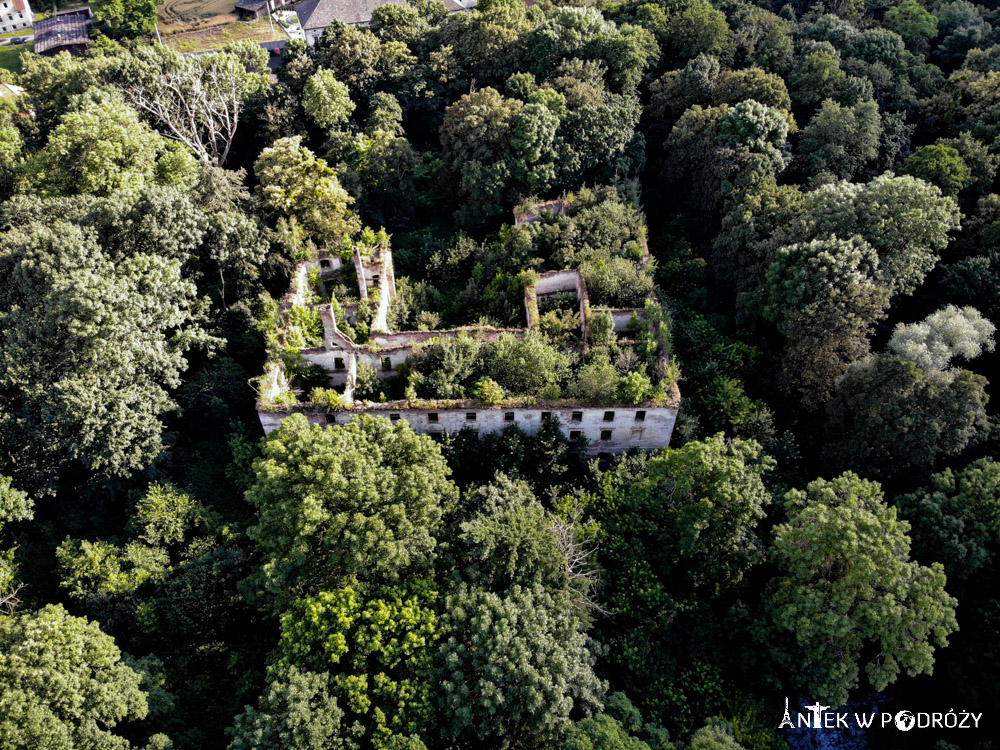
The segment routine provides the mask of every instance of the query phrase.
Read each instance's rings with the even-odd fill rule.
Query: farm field
[[[233,41],[248,39],[258,42],[266,42],[287,38],[277,23],[273,28],[267,21],[257,22],[237,21],[231,14],[228,21],[207,27],[163,36],[163,40],[166,45],[182,53],[195,53],[220,48]]]
[[[234,0],[166,0],[158,9],[159,21],[161,33],[170,34],[231,23],[237,20],[234,10]]]

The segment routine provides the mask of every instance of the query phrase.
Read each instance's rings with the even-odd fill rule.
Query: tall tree
[[[32,188],[42,194],[59,194],[89,193],[105,196],[122,189],[138,189],[153,180],[157,157],[165,150],[163,139],[139,118],[138,113],[113,90],[93,89],[79,105],[65,114],[50,136],[46,147],[36,153],[31,166]]]
[[[929,486],[895,499],[900,514],[911,524],[914,556],[922,562],[940,562],[951,579],[964,584],[982,573],[989,574],[1000,551],[1000,464],[990,459],[981,459],[958,471],[948,469],[931,477]]]
[[[285,219],[294,220],[317,241],[326,246],[336,248],[360,229],[360,225],[350,206],[354,201],[340,183],[333,169],[301,143],[302,137],[281,138],[263,151],[253,167],[260,184],[258,192],[265,208]]]
[[[593,672],[594,658],[578,619],[564,600],[550,595],[538,586],[523,588],[515,586],[501,595],[462,585],[445,600],[439,658],[441,665],[439,699],[447,718],[443,733],[448,740],[492,748],[532,748],[553,745],[571,727],[570,711],[589,713],[599,708],[604,686]]]
[[[955,618],[956,600],[944,591],[945,575],[939,563],[927,568],[909,560],[909,524],[897,520],[895,509],[884,504],[880,486],[848,472],[830,481],[820,479],[810,483],[806,491],[792,490],[785,497],[789,520],[775,528],[771,556],[781,573],[770,582],[766,603],[776,634],[782,637],[774,652],[794,676],[795,687],[821,701],[842,706],[859,683],[862,666],[871,686],[880,691],[903,674],[931,673],[935,647],[947,646],[947,636],[958,628]]]
[[[279,645],[280,667],[292,666],[332,674],[329,691],[343,709],[344,746],[352,748],[381,747],[392,734],[423,735],[433,730],[435,715],[432,704],[434,652],[439,635],[436,595],[424,582],[410,581],[414,593],[401,589],[363,590],[351,585],[297,601],[281,618],[282,634]]]
[[[278,673],[260,698],[258,707],[246,706],[244,712],[236,717],[230,750],[332,750],[346,747],[340,740],[340,728],[342,713],[330,690],[330,678],[328,674],[302,671],[293,666]]]
[[[923,323],[897,327],[887,352],[855,363],[838,383],[835,395],[827,407],[829,439],[823,454],[838,466],[858,468],[878,477],[889,476],[909,467],[930,468],[939,457],[958,453],[972,441],[984,437],[988,423],[985,407],[988,400],[985,377],[953,366],[954,357],[975,357],[983,350],[993,350],[993,326],[974,310],[950,307],[929,316]]]
[[[115,38],[131,38],[143,36],[150,34],[154,31],[157,14],[155,0],[96,0],[93,4],[93,9],[98,18],[105,24],[109,35]]]
[[[443,511],[455,501],[457,491],[448,478],[450,471],[431,437],[415,435],[404,419],[392,424],[386,419],[360,416],[347,425],[328,428],[312,426],[300,415],[289,417],[264,441],[262,458],[255,464],[256,481],[246,498],[258,508],[257,523],[248,530],[264,560],[259,582],[278,610],[302,596],[333,588],[351,576],[370,582],[398,580],[410,572],[425,569],[433,562],[436,529]]]
[[[112,731],[120,723],[144,718],[148,711],[146,696],[140,688],[140,675],[124,664],[114,640],[102,632],[96,623],[70,615],[59,605],[48,605],[36,613],[0,617],[0,749],[15,750],[31,747],[46,750],[60,748],[107,748],[111,750],[130,750],[132,743]]]
[[[220,166],[226,161],[245,106],[249,98],[270,84],[266,74],[247,69],[242,59],[229,51],[193,56],[182,56],[165,47],[160,46],[145,52],[140,59],[143,64],[137,75],[130,70],[123,73],[119,85],[128,101],[151,117],[164,135],[185,144],[200,160]]]
[[[193,283],[182,279],[180,261],[141,253],[114,263],[98,245],[92,231],[62,221],[49,225],[33,224],[6,232],[0,256],[0,273],[9,280],[0,291],[0,439],[25,487],[53,489],[61,471],[75,462],[104,476],[121,476],[145,467],[161,451],[162,415],[174,406],[167,389],[176,388],[187,365],[185,354],[194,346],[211,342],[198,324],[198,306]]]

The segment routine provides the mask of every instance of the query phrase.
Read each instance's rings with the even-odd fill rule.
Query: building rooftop
[[[296,10],[302,29],[324,29],[334,21],[340,21],[349,25],[361,24],[366,26],[370,21],[374,10],[378,7],[389,3],[407,6],[406,0],[307,0],[296,7]]]
[[[34,51],[40,54],[63,47],[75,45],[89,45],[88,24],[93,15],[89,6],[84,8],[60,13],[53,17],[34,23]]]

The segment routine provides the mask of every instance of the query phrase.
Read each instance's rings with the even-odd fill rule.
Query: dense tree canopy
[[[281,749],[780,750],[803,739],[777,727],[776,696],[892,711],[978,710],[1000,704],[996,399],[990,399],[1000,295],[1000,12],[984,1],[628,0],[613,3],[486,0],[460,12],[436,0],[376,6],[369,24],[331,22],[319,39],[275,45],[288,9],[251,23],[179,19],[200,10],[145,0],[95,0],[88,51],[49,57],[6,43],[0,56],[0,707],[0,748]],[[983,749],[998,739],[986,716],[975,736],[933,731],[913,740]],[[355,357],[298,351],[344,339]],[[901,735],[873,730],[864,738],[874,750],[899,744]],[[420,332],[411,348],[378,330],[383,310],[389,333]],[[344,390],[351,378],[355,403],[393,418],[360,417]],[[615,455],[625,439],[654,448]],[[369,285],[358,290],[355,250]]]
[[[398,580],[410,571],[424,570],[433,562],[435,534],[443,512],[455,501],[456,490],[448,478],[449,470],[430,437],[415,435],[404,420],[391,425],[387,420],[362,417],[347,425],[329,430],[309,425],[303,417],[289,419],[264,443],[262,456],[255,465],[256,481],[247,498],[259,510],[255,525],[248,532],[264,558],[261,583],[266,597],[284,605],[299,596],[334,587],[351,576],[388,581]]]
[[[787,633],[802,660],[795,666],[800,684],[811,695],[841,705],[859,681],[866,642],[876,643],[879,657],[862,665],[871,685],[880,690],[904,673],[931,672],[935,648],[947,645],[947,636],[956,629],[955,600],[944,591],[945,573],[939,564],[927,568],[909,560],[909,525],[896,519],[895,510],[884,503],[879,485],[847,472],[831,481],[816,480],[804,491],[794,490],[785,495],[790,519],[775,529],[771,556],[783,573],[771,582],[768,605],[775,630]]]

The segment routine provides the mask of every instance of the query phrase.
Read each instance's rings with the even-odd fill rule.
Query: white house
[[[13,32],[33,28],[33,14],[27,0],[1,0],[0,5],[0,33],[7,32]]]

